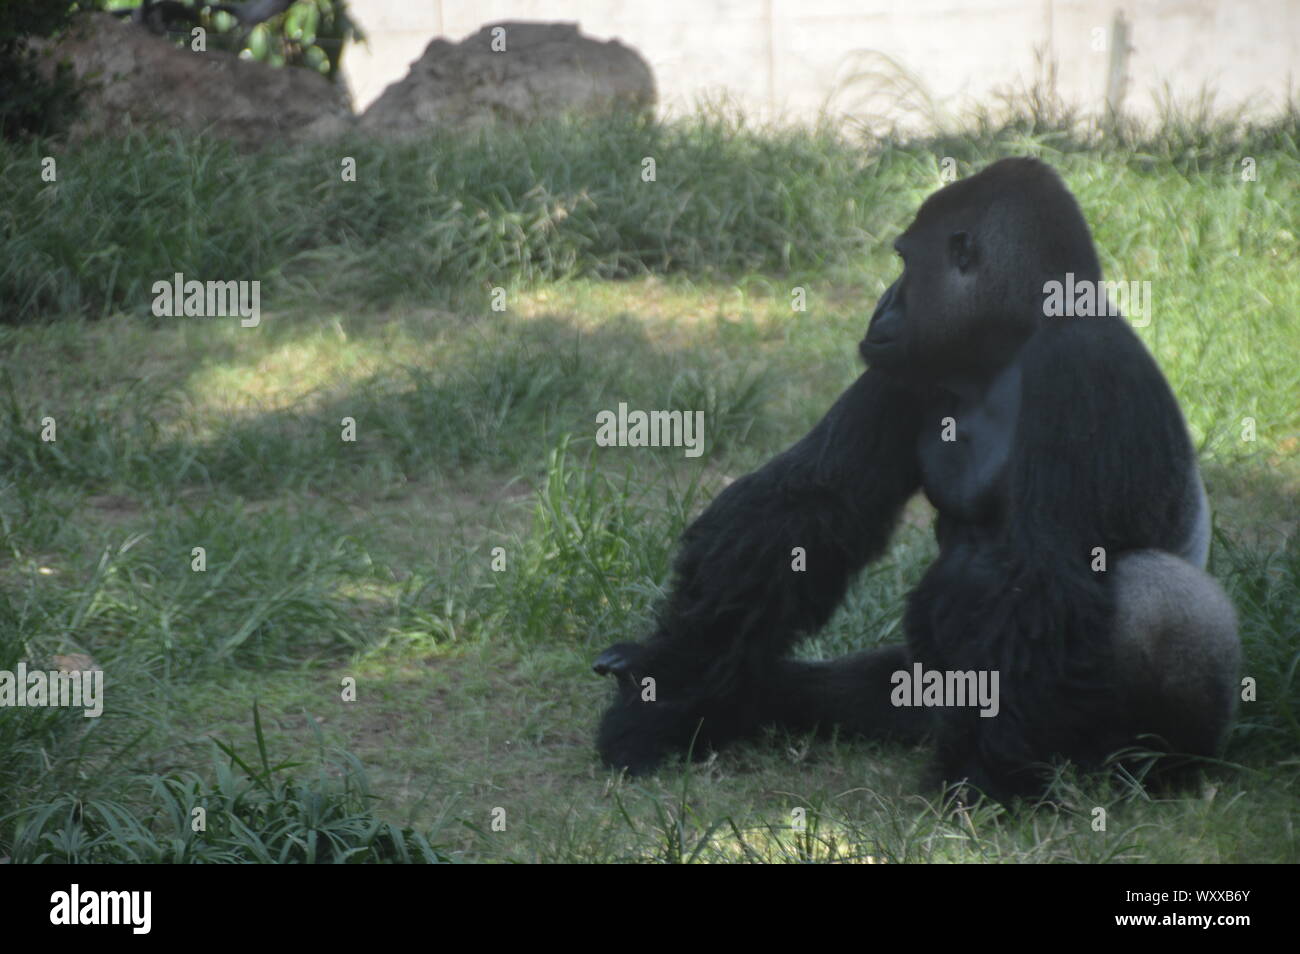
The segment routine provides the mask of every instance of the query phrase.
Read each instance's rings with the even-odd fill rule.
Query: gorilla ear
[[[967,231],[958,231],[951,234],[949,240],[949,255],[951,263],[964,273],[975,263],[975,245],[972,237]]]

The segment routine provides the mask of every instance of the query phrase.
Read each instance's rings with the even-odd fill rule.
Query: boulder
[[[607,114],[616,110],[649,110],[655,103],[655,82],[649,66],[637,52],[614,39],[603,42],[580,34],[577,24],[507,21],[488,25],[458,43],[435,38],[403,79],[391,85],[361,116],[361,128],[379,135],[408,135],[439,127],[473,127],[497,120],[520,122],[566,113]],[[504,51],[492,49],[498,28],[504,30]]]
[[[279,141],[301,141],[333,135],[347,129],[353,118],[346,91],[321,75],[304,68],[276,68],[220,50],[193,52],[136,25],[99,12],[85,15],[58,41],[44,46],[50,70],[59,59],[69,62],[76,77],[90,82],[81,100],[83,108],[68,133],[74,141],[90,135],[115,134],[135,126],[179,128],[232,140],[244,149]]]

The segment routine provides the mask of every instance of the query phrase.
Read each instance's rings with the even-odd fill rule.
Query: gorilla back
[[[643,643],[613,645],[596,659],[595,671],[616,676],[616,694],[600,725],[597,747],[608,765],[646,772],[674,751],[703,753],[769,725],[909,740],[934,737],[936,781],[970,784],[1000,800],[1040,794],[1051,763],[1065,759],[1091,770],[1126,748],[1163,749],[1159,768],[1177,770],[1218,750],[1234,712],[1239,651],[1233,607],[1204,569],[1209,543],[1209,509],[1182,414],[1159,369],[1122,316],[1109,314],[1091,234],[1075,201],[1054,171],[1036,160],[1010,158],[930,196],[895,244],[904,271],[879,301],[859,350],[869,367],[805,438],[724,490],[685,532],[674,568],[674,584],[652,635]],[[907,601],[906,644],[816,663],[788,656],[798,639],[824,626],[856,572],[884,551],[905,502],[920,489],[934,506],[940,553]],[[1076,289],[1093,286],[1092,313],[1052,318],[1045,307],[1047,287],[1068,278]],[[998,687],[996,704],[982,708],[929,689],[962,684],[968,676]],[[899,691],[918,672],[929,688]],[[791,558],[795,547],[806,553],[806,569]]]

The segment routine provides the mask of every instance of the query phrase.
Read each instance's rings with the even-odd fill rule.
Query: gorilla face
[[[901,377],[924,381],[938,381],[970,364],[982,363],[978,332],[980,260],[976,239],[968,228],[952,228],[950,222],[936,221],[927,224],[919,214],[916,221],[893,245],[903,264],[903,273],[881,297],[859,349],[863,358],[871,367]]]
[[[870,322],[867,333],[859,347],[860,354],[870,366],[884,370],[901,365],[905,347],[903,340],[905,320],[905,310],[903,302],[903,280],[901,276],[887,289],[878,302]]]

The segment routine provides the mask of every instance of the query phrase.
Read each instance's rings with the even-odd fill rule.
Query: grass
[[[1295,825],[1300,745],[1300,550],[1295,499],[1300,480],[1299,152],[1293,115],[1261,130],[1176,122],[1139,142],[1131,131],[1098,138],[1030,118],[919,142],[851,143],[822,132],[761,130],[715,115],[669,125],[557,123],[400,145],[353,144],[360,180],[339,182],[337,148],[242,156],[202,141],[136,136],[60,154],[58,184],[10,189],[0,211],[0,670],[82,652],[105,670],[109,703],[101,720],[48,708],[0,710],[0,854],[20,860],[668,861],[1300,861]],[[600,647],[642,634],[663,591],[676,534],[718,489],[801,435],[857,373],[856,347],[876,298],[896,272],[888,242],[938,181],[939,157],[954,156],[964,174],[1003,155],[1029,153],[1052,161],[1081,200],[1109,277],[1152,282],[1154,316],[1141,333],[1182,401],[1217,512],[1212,569],[1236,603],[1256,701],[1245,703],[1226,752],[1199,791],[1158,798],[1137,784],[1062,777],[1058,805],[1011,814],[990,806],[960,809],[917,787],[924,751],[774,736],[634,784],[601,770],[590,745],[607,690],[586,668]],[[805,650],[816,656],[898,639],[902,600],[934,553],[927,506],[915,502],[887,557],[864,573],[841,610]],[[263,324],[150,317],[150,285],[172,275],[263,280]],[[595,413],[624,401],[632,408],[705,409],[706,453],[595,447]],[[3,180],[20,183],[49,145],[0,146]],[[190,830],[193,807],[207,808],[207,832]],[[1241,155],[1256,159],[1257,180],[1240,179]],[[657,181],[641,180],[644,155],[657,158]],[[1107,808],[1107,831],[1093,830],[1093,807]],[[41,441],[43,419],[53,418],[58,440]],[[805,289],[808,310],[791,310],[794,289]]]

